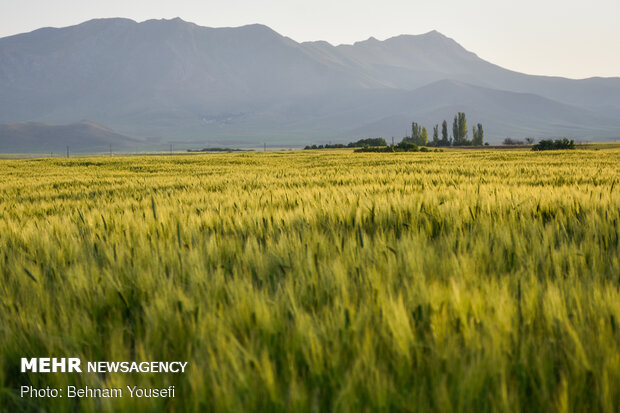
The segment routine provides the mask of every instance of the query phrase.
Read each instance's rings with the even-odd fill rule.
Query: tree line
[[[347,144],[336,144],[314,145],[308,145],[303,149],[328,149],[351,148],[358,148],[367,146],[372,147],[386,146],[388,145],[384,138],[371,138],[361,139],[355,142],[351,142]]]
[[[406,136],[402,141],[410,142],[419,146],[484,146],[484,130],[481,122],[472,127],[472,140],[469,139],[466,115],[464,112],[458,112],[454,118],[452,128],[452,135],[449,137],[448,128],[448,122],[444,119],[441,125],[441,137],[439,129],[440,125],[436,124],[433,128],[433,136],[431,142],[429,139],[427,128],[412,121],[412,131],[411,136]]]
[[[414,148],[430,146],[435,147],[460,146],[484,146],[484,130],[481,122],[472,127],[472,140],[469,139],[466,115],[464,112],[459,112],[455,115],[452,127],[452,135],[449,135],[448,128],[448,124],[445,119],[441,125],[441,134],[440,131],[440,125],[436,124],[433,128],[433,139],[429,141],[428,131],[426,127],[418,124],[417,122],[412,122],[412,127],[411,136],[405,136],[398,145],[389,145],[382,137],[362,139],[346,144],[307,145],[304,149],[326,149],[349,148],[357,148],[392,147],[395,149],[409,151]],[[411,148],[406,144],[413,144]]]

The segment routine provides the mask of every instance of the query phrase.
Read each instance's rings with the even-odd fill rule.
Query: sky
[[[620,0],[592,0],[588,1],[564,0],[385,0],[379,1],[355,0],[177,0],[173,1],[139,0],[0,0],[0,37],[31,31],[41,27],[61,27],[80,23],[93,18],[110,17],[124,17],[139,21],[154,19],[180,17],[184,20],[211,27],[233,27],[256,23],[265,24],[283,35],[298,41],[325,40],[333,44],[349,44],[372,37],[382,40],[401,34],[419,34],[436,30],[453,39],[482,58],[506,68],[530,74],[561,76],[572,78],[620,76]]]

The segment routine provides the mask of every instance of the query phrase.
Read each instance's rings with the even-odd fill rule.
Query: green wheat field
[[[0,161],[0,412],[254,412],[331,412],[395,411],[428,412],[618,412],[620,401],[620,148],[605,149],[546,152],[488,150],[433,153],[353,153],[347,150],[202,154],[198,155],[90,157],[63,159],[8,159]],[[185,374],[37,374],[20,372],[21,357],[78,357],[84,360],[181,360],[189,363]],[[176,397],[164,399],[20,398],[21,385],[60,387],[176,386]]]

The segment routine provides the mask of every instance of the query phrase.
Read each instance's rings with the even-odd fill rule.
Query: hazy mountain
[[[497,142],[507,136],[561,136],[601,138],[620,137],[620,78],[575,80],[526,75],[506,70],[483,60],[436,31],[416,36],[404,35],[381,41],[372,38],[352,45],[333,46],[325,42],[298,43],[261,25],[217,29],[202,27],[179,20],[152,20],[140,23],[125,19],[99,19],[60,29],[47,28],[0,39],[0,122],[21,122],[32,121],[65,124],[87,118],[128,135],[169,140],[253,143],[265,141],[276,144],[348,139],[375,135],[403,137],[413,119],[429,127],[445,118],[450,121],[456,110],[466,111],[470,123],[483,122],[487,138]]]
[[[401,102],[391,105],[391,114],[377,121],[371,121],[352,131],[353,134],[367,133],[386,136],[402,136],[406,131],[393,126],[407,124],[408,119],[419,119],[419,123],[426,125],[430,135],[434,124],[439,124],[441,119],[447,119],[450,132],[454,115],[457,111],[466,111],[470,120],[470,128],[476,123],[482,123],[486,131],[506,131],[506,136],[519,137],[558,136],[571,136],[589,139],[594,138],[611,138],[619,136],[620,118],[611,118],[587,109],[561,103],[530,93],[518,93],[481,87],[450,80],[443,80],[425,86],[407,94],[401,98]],[[397,107],[404,107],[407,101],[406,111]]]
[[[0,124],[0,153],[49,153],[64,154],[68,145],[71,152],[106,152],[111,149],[115,151],[122,151],[135,150],[144,147],[145,142],[113,131],[92,122],[85,121],[79,123],[64,125],[52,125],[35,122]]]
[[[403,35],[388,39],[382,42],[372,38],[364,42],[334,47],[324,42],[308,43],[303,44],[321,48],[326,53],[343,55],[374,72],[374,78],[378,77],[389,83],[394,87],[410,89],[442,79],[450,79],[481,86],[517,92],[539,94],[550,99],[573,105],[589,107],[596,109],[604,107],[613,110],[615,115],[620,114],[620,78],[594,78],[579,80],[574,80],[557,77],[527,75],[505,69],[481,59],[473,53],[468,51],[453,40],[435,31],[419,36]]]

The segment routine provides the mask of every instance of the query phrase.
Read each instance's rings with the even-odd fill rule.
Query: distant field
[[[579,144],[581,143],[576,144],[577,148],[582,149],[594,149],[598,150],[603,149],[620,149],[620,142],[609,142],[605,143],[591,143]]]
[[[439,153],[352,153],[348,151],[313,151],[200,154],[189,156],[107,157],[0,161],[0,412],[79,411],[218,412],[417,411],[440,412],[551,411],[618,412],[620,396],[620,148],[612,145],[600,149],[536,153],[529,151],[450,151]],[[180,375],[19,374],[20,357],[79,357],[85,360],[188,360],[188,373]],[[95,387],[177,386],[175,399],[28,399],[19,397],[19,385],[62,387],[70,384]]]

